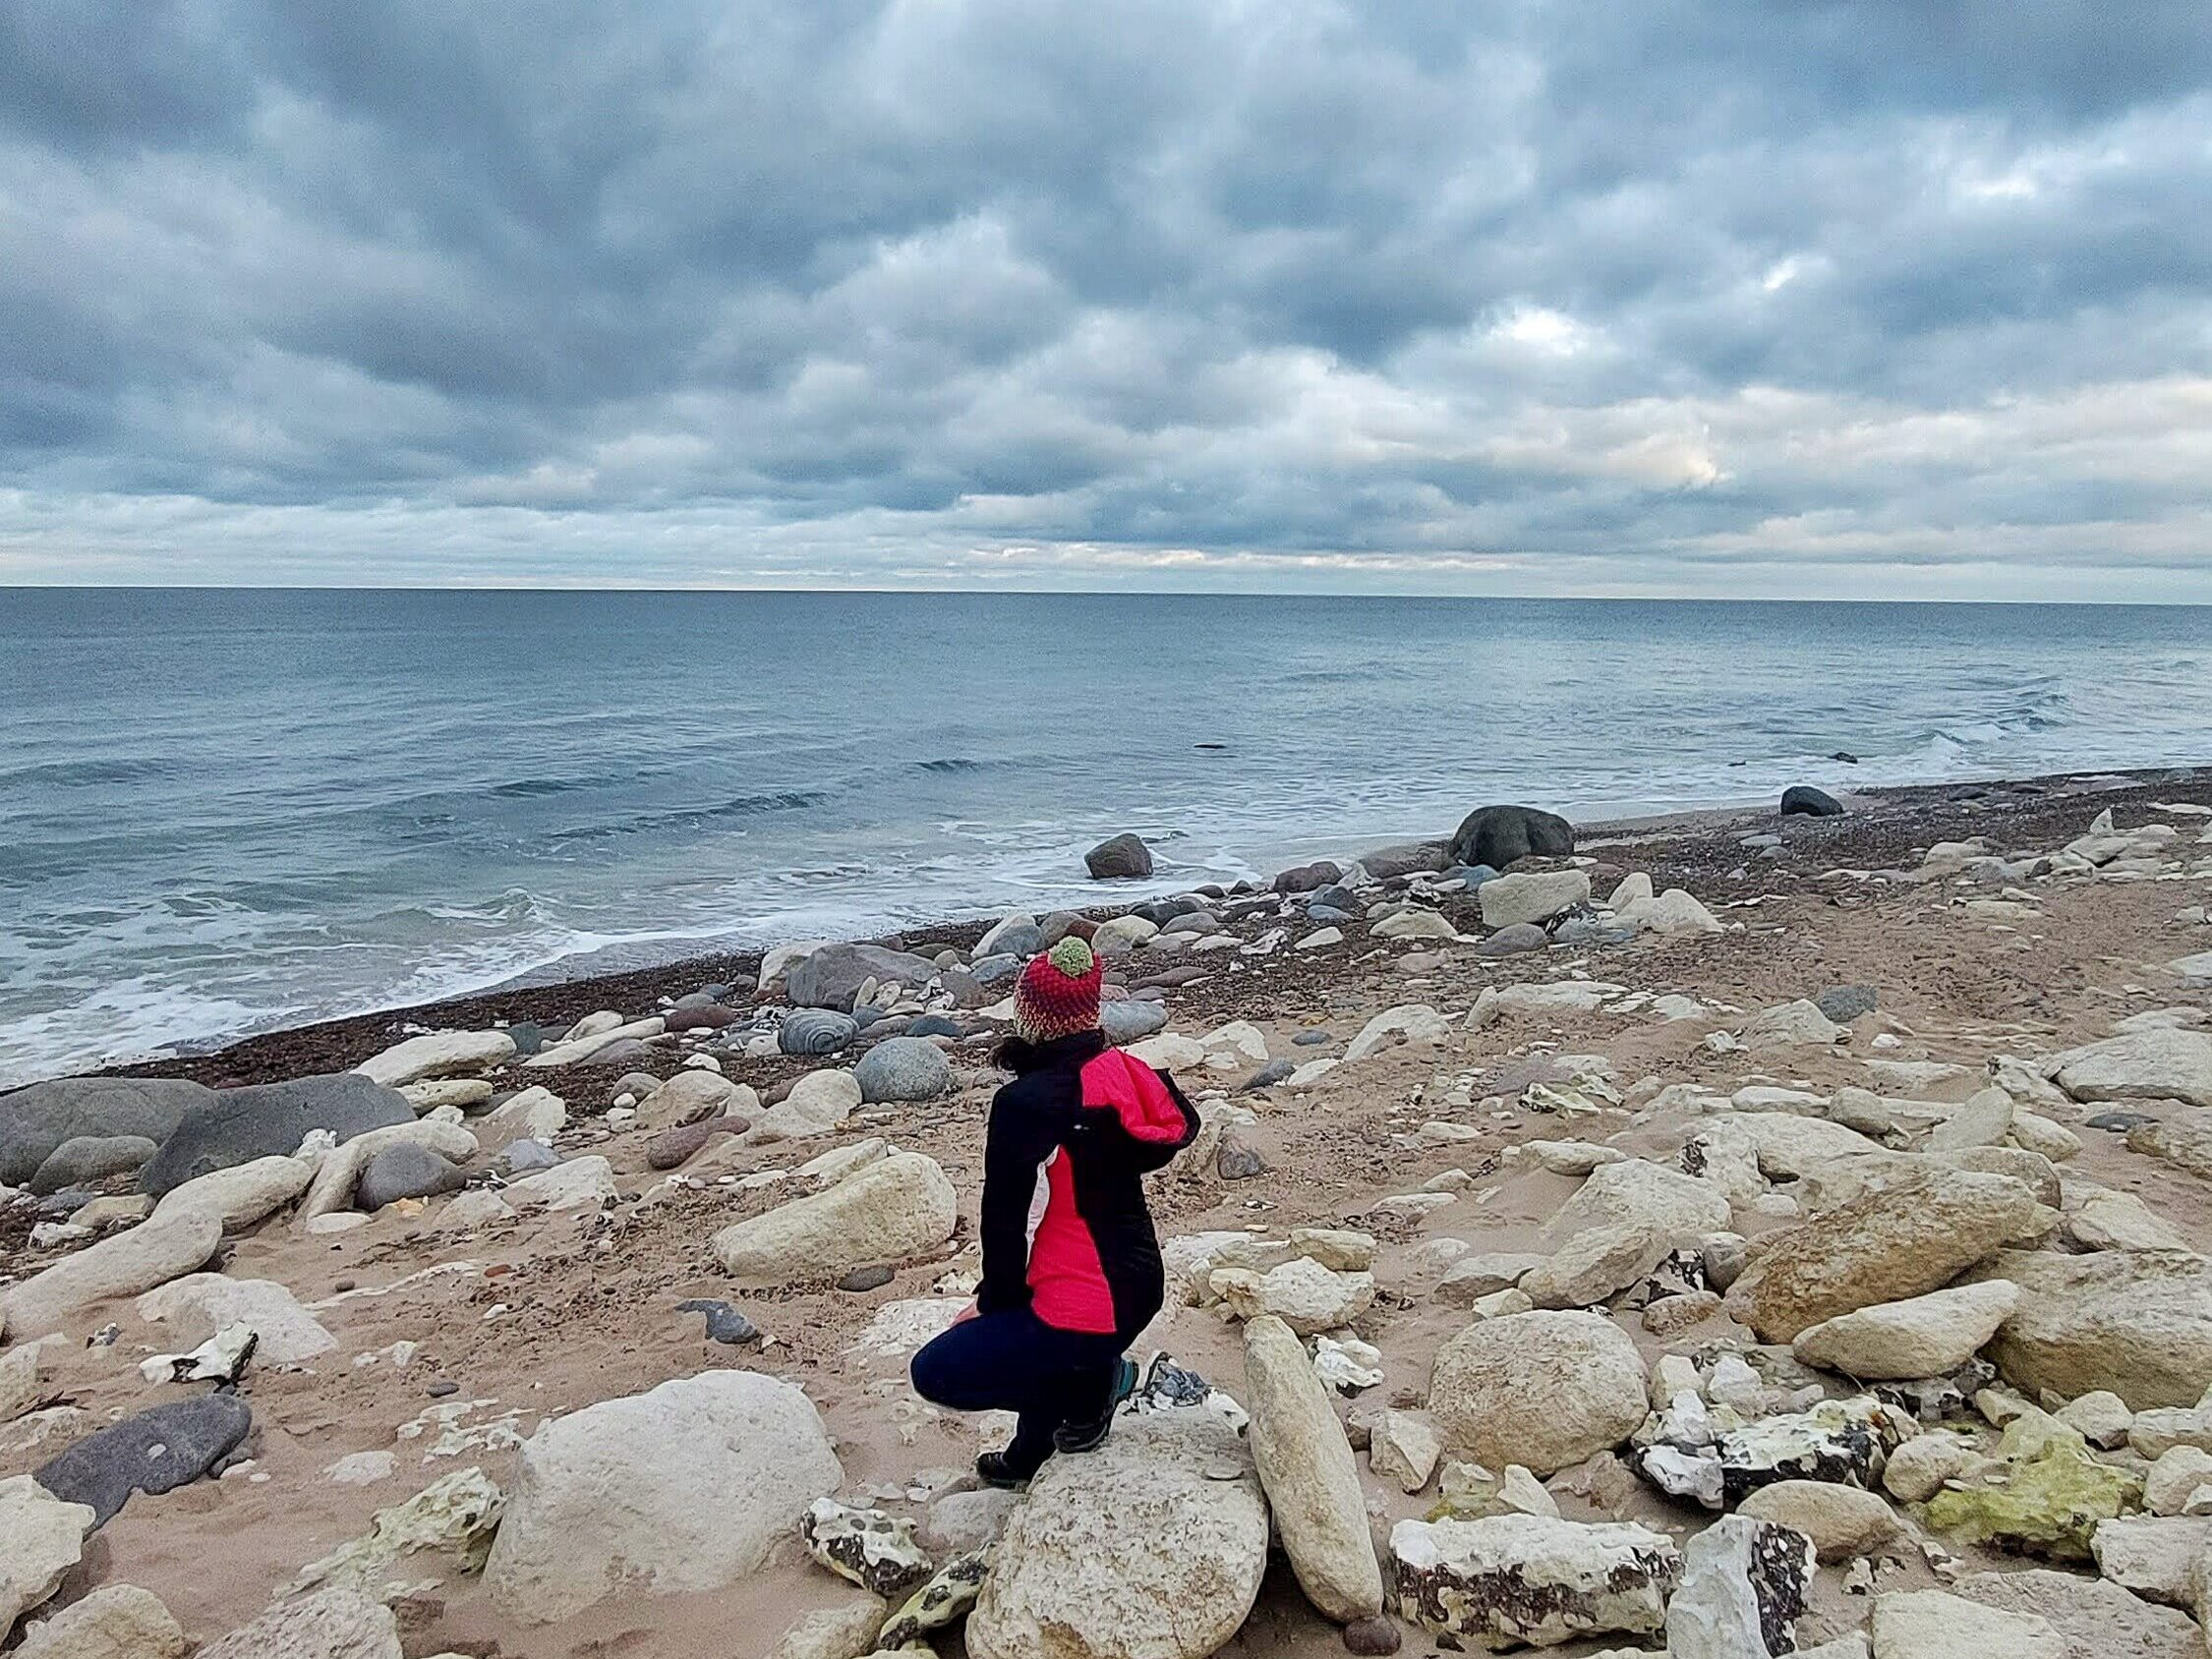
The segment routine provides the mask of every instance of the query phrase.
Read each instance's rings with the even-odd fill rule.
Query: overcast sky
[[[1218,588],[1346,591],[2212,600],[2212,26],[2201,0],[2131,4],[1558,4],[747,0],[378,1],[11,0],[0,12],[0,581]]]

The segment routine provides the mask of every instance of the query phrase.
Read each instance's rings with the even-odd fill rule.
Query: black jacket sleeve
[[[1056,1113],[1029,1079],[1020,1079],[1002,1088],[994,1099],[986,1135],[984,1179],[980,1211],[982,1277],[976,1300],[979,1312],[986,1314],[1028,1306],[1028,1219],[1041,1167],[1061,1143],[1060,1113]]]

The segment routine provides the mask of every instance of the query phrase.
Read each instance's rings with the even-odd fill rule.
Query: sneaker
[[[1118,1363],[1114,1384],[1105,1409],[1094,1418],[1073,1421],[1063,1425],[1055,1432],[1054,1441],[1057,1452],[1072,1455],[1089,1453],[1101,1447],[1109,1437],[1113,1419],[1120,1407],[1136,1390],[1139,1372],[1134,1362],[1124,1356]]]
[[[977,1477],[984,1485],[1001,1490],[1022,1492],[1027,1486],[1032,1475],[1020,1472],[1009,1463],[1004,1453],[992,1452],[979,1456],[975,1465]]]

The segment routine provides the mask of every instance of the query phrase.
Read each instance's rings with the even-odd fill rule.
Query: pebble
[[[427,1385],[425,1393],[430,1399],[440,1399],[447,1398],[459,1392],[459,1384],[452,1381],[437,1381]]]
[[[705,1317],[705,1334],[709,1340],[728,1345],[741,1345],[760,1342],[763,1334],[743,1313],[726,1300],[693,1297],[675,1304],[678,1312],[701,1312]]]
[[[1403,1641],[1399,1627],[1388,1618],[1380,1615],[1355,1621],[1344,1628],[1342,1634],[1343,1645],[1350,1653],[1379,1659],[1398,1652]]]
[[[875,1265],[855,1269],[837,1281],[837,1288],[842,1291],[859,1293],[875,1290],[891,1284],[895,1276],[890,1266]]]

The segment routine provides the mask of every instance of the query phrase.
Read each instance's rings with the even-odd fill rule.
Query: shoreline
[[[1842,819],[1782,818],[1773,805],[1718,806],[1576,825],[1578,856],[1631,847],[1660,886],[1691,884],[1727,901],[1765,888],[1777,873],[1805,880],[1833,867],[1879,868],[1908,863],[1914,849],[1997,828],[2017,834],[2044,833],[2073,822],[2084,797],[2116,805],[2159,799],[2161,789],[2203,781],[2212,763],[2125,771],[2054,773],[2022,778],[1876,786],[1837,794],[1848,810]],[[221,1087],[346,1069],[391,1043],[402,1027],[470,1029],[502,1022],[563,1026],[603,1008],[649,1009],[722,979],[757,973],[764,948],[691,953],[661,963],[534,983],[538,968],[480,991],[313,1020],[213,1043],[204,1051],[114,1061],[63,1075],[178,1076]],[[990,929],[993,916],[926,922],[845,943],[969,946]],[[1149,888],[1102,881],[1098,902],[1077,908],[1099,920],[1158,896]],[[1740,835],[1778,832],[1783,843],[1765,859],[1740,844]]]

